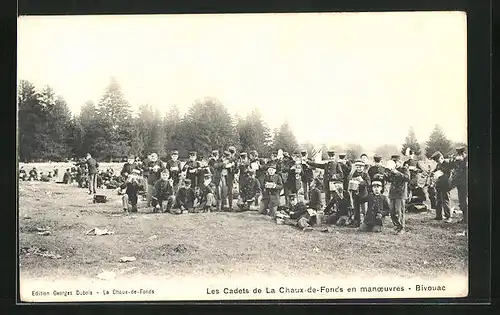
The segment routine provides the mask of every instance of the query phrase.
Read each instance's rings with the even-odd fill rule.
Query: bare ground
[[[467,237],[458,235],[466,229],[464,225],[456,223],[448,224],[432,220],[434,213],[407,214],[408,233],[398,236],[393,234],[391,220],[386,220],[385,229],[381,234],[361,233],[354,229],[333,227],[329,233],[319,231],[303,232],[291,226],[279,225],[253,211],[238,213],[208,213],[177,215],[152,213],[143,205],[137,214],[127,215],[121,209],[121,201],[115,190],[102,190],[98,192],[108,195],[109,203],[95,205],[85,189],[48,182],[19,182],[19,241],[21,278],[26,279],[94,278],[104,270],[117,271],[122,277],[147,275],[162,276],[219,276],[260,274],[278,276],[362,275],[367,276],[390,275],[408,277],[432,278],[449,274],[467,275],[468,265]],[[111,235],[93,236],[84,234],[95,227],[108,229],[116,233]],[[42,257],[33,252],[27,253],[30,246],[57,255],[61,258]],[[119,259],[124,256],[134,256],[138,260],[120,264]],[[50,230],[50,235],[38,235],[39,230]],[[456,206],[456,196],[452,195],[452,202]]]

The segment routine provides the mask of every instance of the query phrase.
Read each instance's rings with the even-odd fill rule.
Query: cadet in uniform
[[[354,216],[353,220],[349,226],[357,228],[360,226],[361,220],[361,212],[364,216],[366,213],[366,205],[368,194],[368,188],[370,185],[370,179],[367,172],[365,170],[365,163],[361,160],[357,160],[354,164],[355,169],[351,176],[350,175],[350,180],[356,180],[358,183],[358,188],[354,191],[349,191],[352,195],[353,200]]]
[[[133,156],[129,156],[127,160],[127,163],[124,164],[120,173],[122,177],[122,178],[127,179],[128,175],[132,173],[132,170],[137,168],[137,165],[136,165],[134,156],[132,155]]]
[[[425,171],[415,158],[415,154],[411,149],[408,151],[409,159],[404,162],[404,166],[408,168],[410,172],[410,181],[408,185],[409,187],[408,195],[408,200],[411,200],[414,195],[420,197],[418,198],[424,199],[425,195],[422,191],[419,195],[417,190],[418,184],[421,174],[425,172]]]
[[[250,164],[252,169],[255,170],[255,175],[257,179],[259,182],[260,187],[262,187],[264,182],[264,178],[266,173],[266,164],[264,160],[260,158],[259,157],[257,150],[253,150],[249,152]],[[259,206],[259,200],[257,197],[255,200],[255,206]]]
[[[388,214],[390,210],[390,204],[389,200],[386,196],[382,194],[382,182],[378,181],[373,181],[371,186],[372,192],[368,196],[367,207],[367,211],[363,223],[360,228],[361,231],[368,232],[381,232],[383,223],[382,218]]]
[[[346,153],[339,153],[338,158],[338,162],[340,165],[342,169],[343,175],[343,186],[345,191],[348,191],[348,187],[349,177],[350,174],[352,169],[352,165],[350,161],[346,159]]]
[[[153,187],[155,183],[160,177],[161,172],[164,170],[164,166],[161,160],[158,159],[158,155],[156,153],[152,153],[149,158],[143,166],[144,173],[147,174],[147,186],[146,193],[147,203],[147,207],[151,207],[152,196],[153,192]]]
[[[461,146],[461,147],[456,148],[457,155],[455,159],[455,184],[457,188],[459,201],[459,207],[463,214],[463,218],[461,223],[467,223],[468,219],[468,164],[468,159],[467,155],[465,151],[465,147]]]
[[[376,175],[378,174],[383,176],[385,173],[385,169],[381,162],[382,157],[380,155],[376,154],[373,156],[374,163],[373,165],[369,167],[368,172],[369,177],[372,182],[374,181]],[[384,183],[382,183],[382,193],[384,193]]]
[[[301,173],[301,177],[302,187],[304,195],[305,200],[309,200],[309,193],[312,182],[314,178],[313,171],[313,170],[307,163],[308,155],[307,150],[301,150],[300,155],[301,153],[301,166],[302,168]]]
[[[217,205],[217,202],[215,198],[215,191],[216,187],[212,182],[212,174],[204,174],[204,181],[200,189],[200,200],[199,204],[197,208],[198,210],[211,212],[215,210]]]
[[[341,165],[335,159],[335,153],[332,149],[327,151],[328,156],[328,160],[325,164],[316,163],[312,161],[308,161],[307,164],[313,167],[320,168],[325,170],[323,175],[324,181],[323,186],[324,184],[325,196],[325,204],[328,204],[331,198],[334,183],[337,182],[343,183],[344,177]]]
[[[165,169],[161,174],[161,177],[154,184],[152,205],[153,207],[153,212],[161,211],[162,212],[169,212],[173,205],[175,201],[175,197],[173,187],[173,179],[168,178],[170,177],[169,171]]]
[[[194,189],[191,186],[191,180],[189,179],[184,179],[184,184],[180,186],[176,195],[175,204],[174,208],[176,209],[192,211],[194,204],[196,198]]]
[[[442,214],[444,211],[445,218],[445,222],[450,223],[452,222],[451,216],[450,205],[451,176],[451,174],[453,167],[449,160],[446,160],[441,152],[437,151],[430,157],[438,164],[433,174],[436,174],[436,191],[437,195],[436,206],[436,215],[435,220],[443,220]]]
[[[264,179],[264,185],[262,188],[262,197],[260,211],[261,214],[265,214],[268,209],[270,214],[274,219],[278,206],[279,206],[280,192],[283,188],[283,182],[281,177],[276,172],[276,164],[271,163],[268,164],[267,173]]]
[[[410,180],[410,175],[408,167],[404,166],[400,159],[400,155],[392,155],[391,158],[394,162],[396,166],[387,176],[387,181],[391,182],[389,193],[389,197],[391,204],[391,218],[396,230],[397,234],[404,233],[405,223],[405,202],[408,197],[408,189],[407,184]]]
[[[199,176],[198,174],[201,166],[199,161],[197,161],[197,155],[196,151],[191,151],[189,154],[189,159],[185,164],[182,170],[183,173],[184,171],[186,174],[185,178],[190,179],[191,183],[195,190],[200,187],[203,183],[199,181]]]
[[[178,193],[177,192],[179,188],[179,183],[181,179],[181,163],[178,159],[179,154],[178,150],[172,150],[170,159],[168,160],[166,164],[166,168],[169,172],[169,178],[173,180],[173,187],[174,193]]]

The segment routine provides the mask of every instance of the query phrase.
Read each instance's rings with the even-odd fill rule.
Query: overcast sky
[[[135,109],[141,104],[151,104],[164,112],[173,103],[185,112],[195,99],[210,96],[218,98],[234,114],[246,115],[254,107],[259,108],[270,127],[277,127],[287,118],[300,142],[358,143],[366,147],[388,144],[401,145],[409,127],[413,126],[420,141],[426,141],[435,123],[440,123],[450,139],[456,141],[467,141],[466,44],[466,15],[458,12],[419,12],[415,13],[383,13],[200,15],[21,17],[18,24],[18,79],[30,80],[38,87],[49,85],[66,100],[73,113],[78,113],[82,104],[89,100],[98,101],[112,76],[118,80],[127,99]]]

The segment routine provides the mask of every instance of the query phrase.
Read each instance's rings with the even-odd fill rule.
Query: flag
[[[319,163],[322,161],[322,148],[314,148],[312,154],[312,158],[314,162]]]

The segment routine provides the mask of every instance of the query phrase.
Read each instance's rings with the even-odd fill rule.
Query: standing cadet
[[[220,186],[221,180],[222,161],[219,155],[219,151],[214,149],[213,151],[212,149],[212,154],[209,158],[208,164],[210,171],[213,175],[212,180],[213,185],[214,183],[215,189],[215,195],[217,202],[217,209],[221,211],[221,184]]]
[[[235,178],[237,176],[235,176],[238,171],[238,162],[237,164],[238,159],[236,155],[236,149],[234,146],[230,146],[229,145],[228,150],[230,153],[229,159],[229,163],[225,165],[228,166],[229,164],[229,167],[227,167],[228,172],[227,177],[227,187],[228,193],[227,195],[228,199],[229,211],[232,211],[233,207],[233,190]]]
[[[265,162],[263,159],[259,158],[258,152],[255,150],[253,150],[249,152],[250,164],[251,168],[255,171],[255,176],[259,182],[261,188],[263,185],[264,179],[266,171]],[[255,200],[255,206],[259,206],[259,200],[257,197]]]
[[[413,195],[418,195],[418,185],[421,174],[425,172],[425,171],[415,158],[415,152],[410,149],[408,149],[408,153],[409,159],[404,162],[404,166],[405,166],[409,169],[410,173],[410,181],[408,185],[409,189],[408,190],[409,197],[408,195],[408,200],[411,200]]]
[[[350,180],[353,180],[357,182],[357,186],[356,189],[351,189],[350,192],[352,196],[353,202],[354,214],[354,218],[349,226],[357,228],[360,226],[361,220],[361,212],[365,217],[366,211],[366,205],[368,194],[368,188],[371,184],[370,179],[367,172],[365,172],[365,163],[361,160],[357,160],[354,164],[355,169],[353,173],[349,176]]]
[[[460,223],[468,223],[468,199],[467,201],[468,193],[468,159],[467,155],[465,151],[465,147],[461,146],[456,149],[457,155],[455,159],[455,181],[454,185],[457,187],[459,202],[459,207],[463,214],[463,219]]]
[[[368,172],[369,177],[372,183],[374,181],[377,174],[379,175],[378,178],[380,181],[380,176],[384,177],[383,176],[385,173],[385,169],[381,162],[382,157],[376,153],[373,158],[374,163],[373,165],[369,167]],[[385,189],[385,182],[381,181],[382,187],[382,194],[384,193]]]
[[[161,177],[154,184],[152,205],[153,207],[153,212],[155,213],[159,211],[163,212],[169,212],[174,204],[175,200],[175,196],[173,188],[173,181],[169,175],[169,171],[165,169],[161,174]]]
[[[276,172],[276,164],[271,163],[268,164],[267,173],[264,179],[264,185],[262,188],[262,197],[260,211],[261,214],[265,214],[267,210],[270,216],[274,218],[276,214],[278,206],[279,206],[280,192],[283,188],[283,182],[281,177]]]
[[[344,183],[344,176],[341,164],[336,161],[335,156],[335,152],[332,150],[328,150],[327,153],[328,157],[328,161],[324,164],[316,163],[312,161],[308,161],[307,164],[313,167],[320,168],[325,170],[323,176],[324,182],[323,186],[325,193],[325,204],[328,204],[331,198],[334,187],[336,182]]]
[[[313,171],[313,169],[307,164],[308,154],[307,150],[301,150],[300,154],[301,154],[300,158],[302,170],[301,173],[301,177],[302,187],[304,195],[305,200],[309,200],[309,193],[312,182],[314,178]]]
[[[343,186],[345,191],[348,191],[348,186],[349,176],[351,172],[352,166],[351,162],[350,161],[346,159],[346,153],[339,153],[338,158],[338,162],[340,165],[342,169],[343,175]]]
[[[224,151],[224,156],[221,162],[221,178],[220,183],[221,199],[220,208],[228,207],[230,211],[232,210],[233,196],[233,184],[235,175],[237,168],[237,164],[232,155],[230,151]]]
[[[367,154],[363,153],[360,156],[360,158],[364,164],[364,171],[367,172],[371,165],[370,166],[370,162]]]
[[[86,156],[86,162],[85,162],[87,166],[89,179],[89,194],[96,194],[97,179],[98,169],[99,165],[97,161],[91,157],[90,153],[87,153]]]
[[[445,159],[442,153],[437,150],[431,157],[437,164],[436,168],[434,172],[436,180],[436,191],[437,195],[436,206],[436,215],[435,220],[443,220],[442,215],[444,211],[445,219],[446,224],[452,222],[451,216],[450,205],[451,175],[451,173],[453,166],[450,161]]]
[[[201,165],[199,161],[197,161],[197,155],[196,151],[193,151],[189,152],[189,159],[185,164],[181,172],[185,172],[186,174],[185,178],[190,179],[192,185],[195,190],[200,187],[203,183],[200,183],[198,174],[200,170]]]
[[[158,159],[157,153],[151,153],[149,158],[143,166],[144,173],[147,174],[147,186],[146,193],[147,207],[151,207],[151,203],[153,195],[154,185],[156,181],[160,179],[160,174],[164,169],[162,161]]]
[[[391,204],[391,218],[396,230],[397,235],[398,234],[404,233],[405,223],[405,202],[408,196],[408,192],[407,184],[410,180],[410,175],[408,167],[404,166],[400,159],[400,155],[392,155],[391,158],[394,161],[395,165],[394,169],[387,175],[387,181],[391,182],[389,193],[389,197]]]
[[[179,188],[179,184],[181,177],[181,163],[178,159],[179,154],[178,150],[172,150],[170,160],[167,161],[166,168],[169,172],[170,176],[169,178],[173,180],[173,189],[175,194],[176,194]]]

